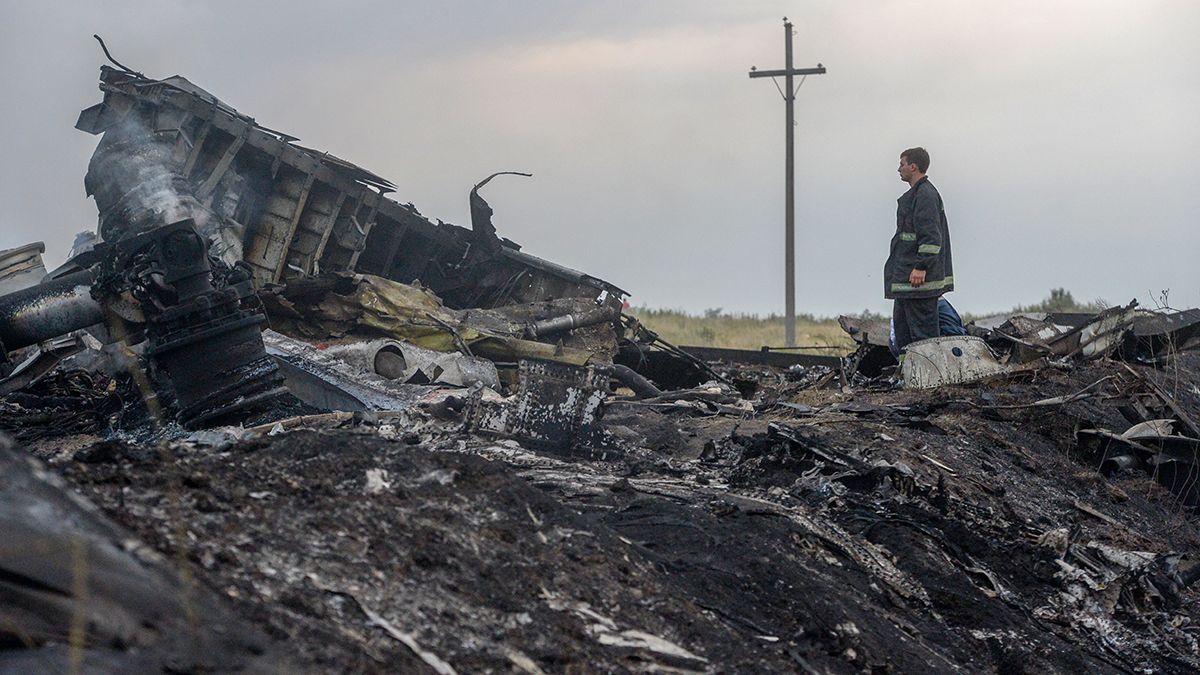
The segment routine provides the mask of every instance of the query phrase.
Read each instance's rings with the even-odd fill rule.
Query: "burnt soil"
[[[461,434],[457,422],[423,419],[394,424],[362,421],[213,444],[183,440],[158,444],[31,434],[27,446],[114,520],[170,559],[186,559],[195,577],[315,672],[433,672],[400,634],[460,672],[1196,672],[1198,594],[1153,576],[1106,576],[1101,566],[1084,573],[1106,581],[1087,591],[1078,557],[1098,546],[1180,556],[1180,569],[1196,563],[1200,536],[1178,497],[1137,470],[1105,478],[1079,451],[1078,428],[1124,430],[1130,424],[1117,412],[1134,378],[1121,364],[1105,361],[1064,370],[1049,368],[1019,379],[923,392],[788,390],[784,379],[770,396],[812,409],[769,407],[757,414],[703,416],[693,408],[619,403],[609,409],[605,422],[624,447],[591,453],[532,450],[514,441]],[[1200,364],[1190,356],[1149,375],[1174,388],[1184,411],[1200,419]],[[1018,407],[1080,391],[1106,377],[1091,396],[1060,404]]]

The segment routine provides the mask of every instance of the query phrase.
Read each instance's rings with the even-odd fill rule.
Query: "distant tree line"
[[[1015,313],[1060,312],[1100,312],[1107,308],[1108,304],[1102,298],[1086,303],[1081,303],[1074,298],[1071,292],[1064,288],[1055,288],[1050,291],[1049,296],[1038,303],[1027,306],[1019,306],[1013,309]]]
[[[688,319],[781,322],[783,317],[774,313],[764,316],[752,313],[738,312],[728,312],[720,307],[706,309],[700,314],[693,314],[682,309],[657,309],[644,306],[630,308],[630,312],[652,324],[654,319]],[[1076,300],[1071,292],[1064,288],[1055,288],[1050,290],[1048,296],[1035,304],[1014,306],[1008,313],[1023,313],[1074,312],[1097,313],[1107,308],[1110,305],[1101,298],[1086,303]],[[801,323],[825,323],[833,321],[833,317],[818,317],[809,313],[797,313],[797,320]],[[871,320],[888,320],[890,315],[866,309],[854,315],[860,318]],[[993,314],[1000,314],[1005,312],[985,313],[975,313],[958,308],[966,321]]]

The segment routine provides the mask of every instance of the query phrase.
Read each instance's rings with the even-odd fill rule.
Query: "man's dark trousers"
[[[925,339],[939,336],[938,296],[928,298],[896,299],[894,303],[893,316],[895,335],[895,342],[897,350],[901,350],[910,343]]]

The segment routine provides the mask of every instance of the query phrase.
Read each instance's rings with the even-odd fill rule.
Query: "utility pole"
[[[796,347],[795,292],[795,253],[794,172],[794,101],[798,87],[793,87],[794,77],[821,74],[827,71],[820,62],[815,68],[794,68],[792,44],[793,24],[784,16],[785,42],[785,68],[781,70],[770,70],[760,71],[752,66],[748,77],[753,78],[785,76],[785,88],[780,90],[785,102],[786,131],[785,172],[785,314],[786,347]]]

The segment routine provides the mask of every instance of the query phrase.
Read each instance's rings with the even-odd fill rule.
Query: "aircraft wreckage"
[[[901,367],[888,347],[888,325],[842,317],[858,349],[845,357],[674,346],[621,310],[626,291],[606,281],[542,260],[497,234],[481,182],[469,191],[470,228],[432,221],[394,198],[388,180],[262,125],[181,77],[156,80],[121,67],[103,67],[102,102],[81,112],[77,128],[101,137],[84,182],[98,209],[97,231],[79,236],[66,264],[47,273],[37,243],[0,254],[0,465],[0,594],[0,672],[1125,672],[1195,672],[1200,665],[1196,508],[1200,503],[1200,311],[1143,311],[1132,304],[1096,314],[1024,314],[974,322],[961,334],[914,344]]]

